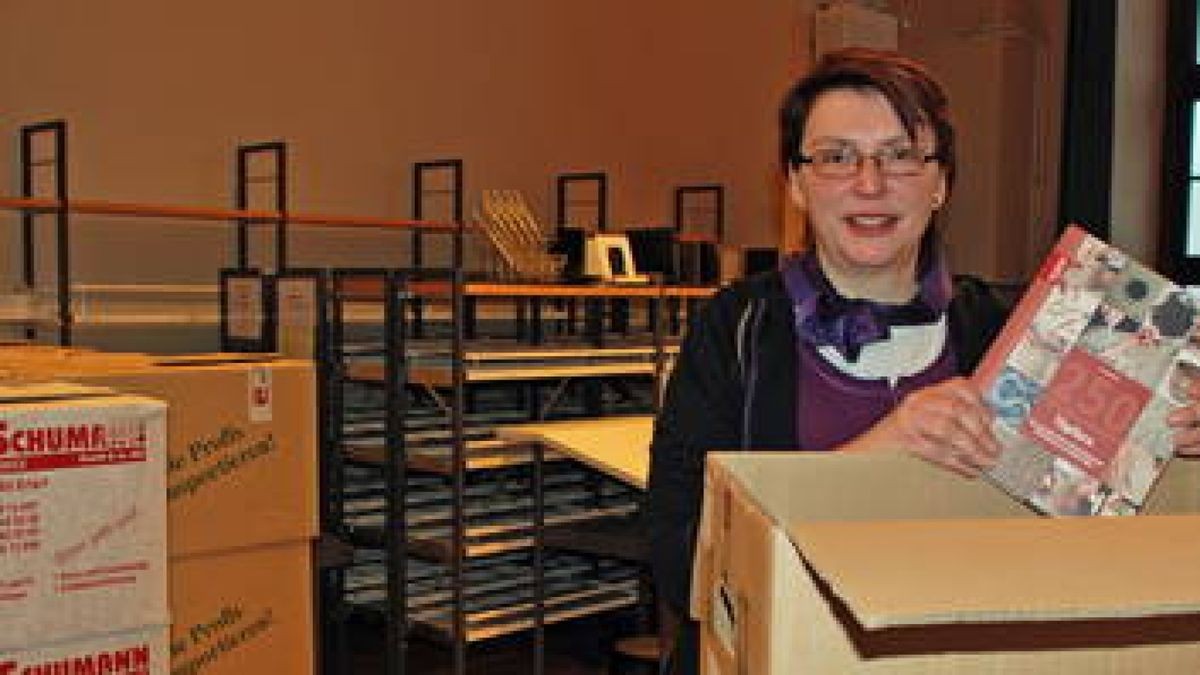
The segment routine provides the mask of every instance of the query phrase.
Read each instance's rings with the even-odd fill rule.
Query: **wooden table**
[[[653,427],[653,416],[622,416],[582,420],[572,420],[512,425],[497,427],[497,435],[516,440],[541,442],[547,447],[592,467],[607,475],[643,490],[646,489],[649,470],[649,450]]]

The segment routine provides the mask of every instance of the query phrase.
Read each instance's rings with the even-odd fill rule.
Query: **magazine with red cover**
[[[1077,226],[1070,226],[1058,241],[973,376],[994,414],[993,429],[1004,448],[997,465],[986,475],[1001,488],[1040,512],[1052,515],[1136,514],[1173,453],[1172,432],[1164,419],[1175,408],[1188,403],[1189,384],[1200,375],[1200,333],[1196,328],[1200,304],[1194,295]]]

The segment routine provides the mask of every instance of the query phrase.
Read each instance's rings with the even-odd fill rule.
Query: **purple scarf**
[[[783,265],[784,281],[793,304],[796,331],[800,339],[817,347],[832,346],[851,362],[856,362],[864,345],[890,338],[890,327],[894,325],[921,325],[935,322],[948,308],[952,292],[950,276],[941,255],[933,255],[921,274],[918,294],[905,304],[891,304],[862,299],[849,299],[840,294],[824,274],[814,250],[788,258]]]

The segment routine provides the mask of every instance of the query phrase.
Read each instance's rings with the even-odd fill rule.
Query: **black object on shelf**
[[[677,266],[677,257],[675,236],[676,230],[670,227],[658,227],[654,228],[642,228],[626,230],[636,267],[639,273],[660,274],[664,281],[671,283],[678,281],[680,276]]]
[[[587,234],[585,230],[573,227],[561,226],[557,230],[556,240],[551,247],[551,253],[564,255],[567,259],[563,269],[563,279],[570,281],[578,281],[583,279],[583,258]]]

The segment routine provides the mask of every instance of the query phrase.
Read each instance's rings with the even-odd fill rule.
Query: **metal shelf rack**
[[[638,603],[638,569],[632,564],[543,550],[543,532],[632,514],[637,508],[634,491],[558,455],[547,455],[540,445],[498,439],[496,426],[556,416],[567,418],[622,410],[644,412],[655,406],[655,378],[661,376],[683,320],[666,316],[664,299],[673,298],[692,309],[712,292],[706,288],[624,287],[468,282],[461,270],[399,270],[350,270],[282,275],[271,292],[280,304],[274,321],[278,344],[316,344],[289,334],[305,322],[312,333],[315,315],[285,306],[294,292],[277,286],[306,277],[315,289],[301,305],[325,306],[328,321],[314,329],[328,363],[328,433],[326,485],[330,528],[356,545],[355,562],[336,582],[344,610],[383,613],[388,630],[388,673],[403,672],[407,642],[413,636],[427,636],[449,645],[455,672],[463,672],[470,644],[519,631],[534,630],[534,672],[541,667],[545,624]],[[587,300],[583,329],[568,333],[561,316],[540,312],[541,303],[568,296]],[[645,323],[615,325],[604,315],[607,301],[643,302]],[[567,382],[612,382],[608,397],[569,396]],[[379,323],[345,321],[347,316],[380,318]],[[418,299],[426,310],[418,320],[412,307]],[[425,338],[412,339],[419,319]],[[676,327],[674,335],[663,335],[667,323]],[[627,395],[640,386],[643,396]]]

